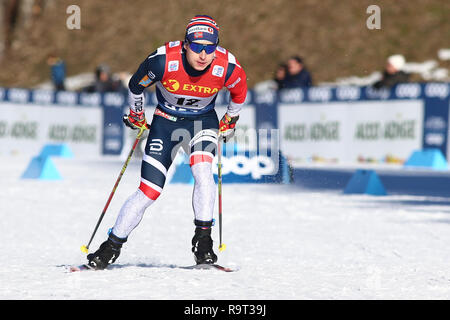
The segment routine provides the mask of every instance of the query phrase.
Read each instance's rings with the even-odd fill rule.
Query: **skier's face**
[[[186,57],[189,64],[196,70],[201,71],[205,69],[210,65],[213,60],[215,56],[214,52],[207,54],[205,50],[203,50],[199,53],[197,53],[191,50],[188,43],[185,43],[184,46],[186,50]],[[196,43],[207,44],[213,44],[212,42],[204,40],[198,40],[200,41],[195,41]]]

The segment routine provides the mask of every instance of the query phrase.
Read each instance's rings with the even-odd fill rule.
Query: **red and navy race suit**
[[[217,142],[218,118],[214,110],[215,102],[218,92],[225,87],[229,90],[231,99],[228,106],[227,113],[231,116],[238,115],[247,95],[246,74],[234,56],[224,48],[217,47],[214,60],[204,71],[198,71],[192,68],[187,61],[183,47],[183,41],[173,41],[161,46],[144,61],[129,81],[129,99],[130,107],[136,112],[143,111],[144,105],[144,97],[143,92],[147,86],[156,84],[157,107],[151,124],[141,171],[141,180],[140,189],[150,198],[154,200],[158,197],[164,186],[167,172],[176,154],[177,148],[181,146],[189,154],[191,166],[199,162],[212,162]],[[178,129],[184,129],[185,134],[181,133]]]
[[[137,112],[143,104],[142,94],[145,88],[156,83],[156,93],[159,107],[163,111],[176,116],[185,116],[203,114],[213,109],[218,92],[225,86],[229,90],[231,97],[229,112],[231,116],[237,115],[246,97],[247,91],[246,76],[244,71],[234,56],[227,50],[218,46],[215,52],[215,58],[211,64],[206,70],[198,71],[189,66],[183,51],[183,41],[174,41],[162,46],[150,55],[140,66],[129,82],[130,98],[130,105]]]

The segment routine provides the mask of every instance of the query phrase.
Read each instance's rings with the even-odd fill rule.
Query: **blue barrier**
[[[25,179],[30,179],[51,180],[59,180],[63,179],[52,161],[49,156],[37,156],[33,157],[25,171],[20,178]]]
[[[353,175],[346,186],[344,190],[344,194],[357,194],[380,195],[387,195],[385,188],[375,171],[371,170],[357,170]]]
[[[170,183],[177,183],[192,184],[194,183],[194,179],[191,170],[188,158],[186,154],[185,154],[178,156],[181,157],[176,159],[177,163],[172,164],[176,166],[173,174],[171,178]]]
[[[404,164],[405,167],[420,167],[432,169],[437,170],[448,170],[448,165],[447,161],[440,150],[432,148],[433,149],[427,149],[414,151],[412,155],[409,158]]]
[[[450,188],[448,188],[450,179],[450,171],[424,170],[414,170],[414,168],[409,168],[406,173],[404,169],[380,169],[376,170],[377,174],[382,182],[385,189],[389,196],[402,195],[422,196],[433,197],[446,197],[450,198]],[[318,192],[337,192],[341,193],[351,178],[354,174],[355,170],[341,167],[303,167],[301,168],[294,168],[293,173],[293,185],[303,190],[312,190]]]
[[[39,155],[32,158],[21,178],[24,179],[56,180],[61,180],[62,177],[50,157],[54,156],[66,158],[72,158],[73,154],[69,147],[65,144],[45,144],[41,150]]]

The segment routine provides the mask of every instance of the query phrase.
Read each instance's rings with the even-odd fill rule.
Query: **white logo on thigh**
[[[152,141],[149,145],[150,148],[148,149],[151,151],[159,152],[163,150],[163,141],[160,139],[154,139],[150,140]]]

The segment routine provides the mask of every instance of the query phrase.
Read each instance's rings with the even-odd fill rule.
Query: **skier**
[[[212,164],[219,135],[227,142],[234,134],[235,126],[247,94],[246,74],[234,55],[227,50],[219,46],[219,27],[212,17],[205,15],[196,15],[187,25],[184,41],[171,41],[160,47],[146,58],[129,81],[129,114],[123,117],[124,124],[133,129],[139,129],[146,125],[149,131],[141,167],[141,178],[139,188],[122,205],[115,223],[106,241],[101,244],[98,250],[87,256],[89,265],[96,269],[103,269],[116,261],[123,245],[132,231],[140,222],[146,209],[159,197],[163,189],[167,172],[180,146],[189,156],[190,165],[194,180],[192,199],[194,215],[195,232],[192,241],[192,251],[197,264],[214,264],[218,259],[213,250],[213,242],[211,236],[216,188],[212,172]],[[157,104],[151,124],[147,124],[144,109],[144,90],[152,84],[156,85]],[[224,86],[228,89],[231,97],[227,110],[219,122],[217,115],[214,109],[217,94]]]

